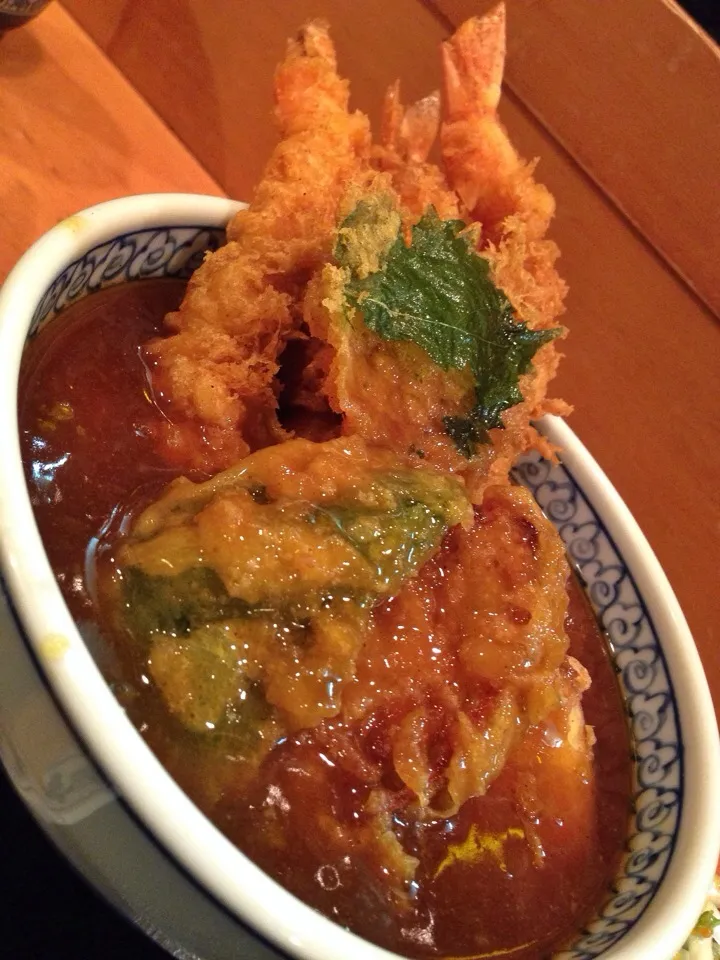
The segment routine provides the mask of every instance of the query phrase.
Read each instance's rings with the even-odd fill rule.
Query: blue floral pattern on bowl
[[[681,813],[683,752],[677,707],[664,656],[652,622],[632,576],[601,519],[566,466],[548,462],[533,452],[519,459],[514,470],[515,478],[530,490],[563,539],[566,549],[608,638],[626,708],[635,753],[632,818],[623,861],[607,902],[570,949],[556,955],[556,960],[593,960],[615,943],[638,921],[651,901],[669,864]],[[128,233],[93,248],[62,272],[47,291],[33,317],[30,336],[72,302],[117,283],[153,277],[189,277],[207,253],[224,243],[225,231],[215,227],[177,226],[154,228]]]
[[[653,624],[631,574],[602,521],[566,466],[548,462],[535,452],[520,458],[514,470],[515,478],[532,492],[534,497],[558,531],[610,644],[612,657],[625,703],[634,751],[632,819],[621,869],[614,881],[610,897],[570,950],[557,954],[557,960],[591,960],[604,952],[635,924],[650,903],[669,863],[682,808],[682,774],[683,756],[677,705],[663,653]]]
[[[225,229],[175,226],[153,228],[125,234],[93,248],[66,268],[55,280],[38,305],[29,330],[29,336],[33,336],[49,320],[71,303],[99,290],[123,282],[142,279],[167,277],[188,278],[200,264],[206,252],[217,249],[225,240]]]

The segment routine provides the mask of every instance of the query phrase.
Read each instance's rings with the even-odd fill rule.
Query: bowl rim
[[[232,915],[241,920],[285,953],[306,960],[390,960],[399,957],[346,930],[304,904],[250,861],[207,819],[170,776],[123,712],[84,644],[63,599],[40,540],[22,471],[17,416],[17,386],[20,358],[28,329],[40,298],[64,269],[92,248],[124,234],[150,228],[186,226],[222,228],[241,204],[225,198],[190,194],[148,194],[109,201],[83,210],[53,227],[28,250],[8,276],[0,292],[0,356],[6,360],[6,375],[0,379],[0,430],[7,452],[0,462],[0,501],[0,571],[7,581],[19,625],[76,737],[140,822],[149,828],[155,842]],[[551,441],[563,448],[562,458],[582,484],[618,546],[653,617],[676,689],[687,781],[683,809],[669,866],[650,905],[632,929],[602,956],[614,960],[650,960],[679,946],[693,925],[711,879],[720,846],[720,819],[715,815],[720,791],[720,755],[714,709],[696,646],[665,575],[635,520],[603,472],[569,427],[555,417],[545,417],[541,427]],[[63,637],[64,652],[58,657],[57,637]]]
[[[600,956],[605,960],[629,960],[658,957],[658,950],[667,951],[668,960],[686,939],[695,924],[716,871],[720,849],[720,817],[717,810],[720,797],[720,737],[713,701],[694,639],[668,579],[640,526],[598,463],[564,420],[548,414],[540,423],[542,433],[560,450],[560,459],[596,511],[635,582],[639,594],[653,624],[673,689],[679,724],[679,737],[683,758],[683,799],[674,844],[666,870],[647,908],[625,937]]]

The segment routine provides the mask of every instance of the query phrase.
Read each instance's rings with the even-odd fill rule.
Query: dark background
[[[0,768],[0,959],[5,960],[167,960],[167,955],[121,918],[95,894],[55,851],[28,815]],[[720,0],[685,0],[683,6],[711,36],[720,41]]]
[[[42,833],[17,797],[0,766],[0,959],[5,960],[168,960],[168,955],[148,941],[145,936],[119,917],[68,865]]]
[[[686,0],[680,3],[686,10],[716,41],[720,42],[720,2],[717,0]]]

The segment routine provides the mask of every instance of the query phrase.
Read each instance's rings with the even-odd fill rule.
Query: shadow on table
[[[22,76],[32,73],[42,60],[44,55],[42,47],[33,34],[23,29],[17,29],[4,34],[0,33],[0,78]]]

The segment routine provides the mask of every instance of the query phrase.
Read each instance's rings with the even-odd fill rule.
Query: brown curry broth
[[[387,893],[377,881],[361,849],[348,850],[326,838],[318,848],[312,818],[324,808],[346,823],[361,810],[364,789],[353,777],[323,760],[322,744],[342,734],[330,720],[320,730],[291,737],[273,751],[252,786],[232,789],[232,764],[225,746],[187,732],[168,714],[146,676],[143,658],[99,616],[91,577],[98,536],[117,535],[129,516],[147,504],[180,471],[159,458],[155,438],[163,413],[153,400],[139,345],[160,331],[163,314],[177,305],[184,285],[168,281],[145,281],[104,291],[80,303],[62,323],[50,325],[27,349],[21,376],[19,415],[28,482],[39,528],[68,605],[87,637],[99,663],[134,723],[180,785],[239,847],[298,896],[366,938],[410,956],[478,956],[491,949],[522,960],[545,957],[583,923],[601,899],[616,866],[625,835],[629,808],[629,750],[626,724],[611,665],[597,625],[577,582],[571,581],[567,624],[572,653],[590,670],[594,683],[583,699],[586,718],[598,735],[594,758],[596,791],[588,784],[564,783],[561,772],[545,779],[547,808],[573,797],[568,816],[540,817],[536,825],[544,853],[542,869],[536,868],[527,843],[512,831],[503,845],[437,872],[449,845],[464,841],[472,824],[478,835],[496,837],[519,823],[512,796],[516,770],[509,764],[484,798],[469,801],[452,820],[419,825],[395,819],[394,826],[409,853],[422,854],[417,893],[406,913],[394,911]],[[274,826],[269,826],[267,811],[273,797],[281,799]],[[441,555],[432,563],[436,572],[442,564]],[[493,929],[490,941],[481,932]]]

